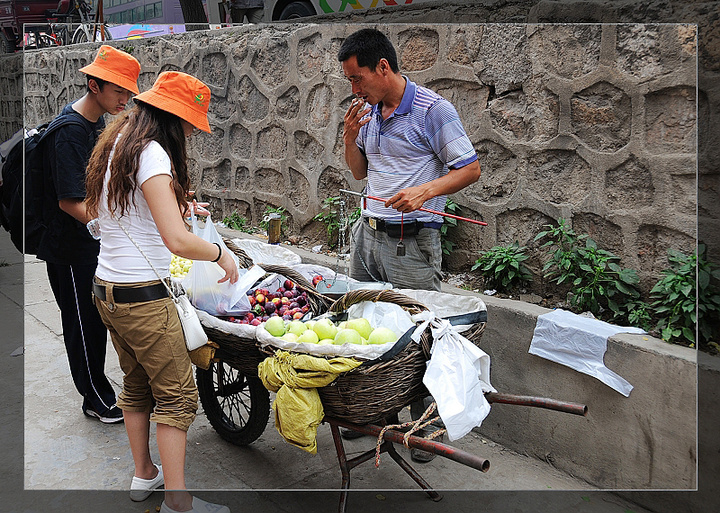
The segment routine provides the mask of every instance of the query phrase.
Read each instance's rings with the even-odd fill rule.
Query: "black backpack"
[[[43,143],[45,137],[60,127],[72,124],[81,125],[87,129],[87,125],[74,113],[58,116],[50,122],[39,126],[14,145],[8,153],[2,167],[2,184],[0,188],[0,223],[10,234],[12,242],[19,251],[26,254],[36,255],[40,241],[46,229],[43,217],[44,184],[50,175],[44,168]],[[25,166],[23,174],[23,156],[25,161]],[[91,130],[90,136],[94,135]]]

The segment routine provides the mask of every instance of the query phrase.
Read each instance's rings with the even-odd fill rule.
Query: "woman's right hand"
[[[237,282],[239,278],[239,270],[237,265],[235,261],[229,251],[223,249],[221,257],[217,263],[225,272],[225,276],[218,281],[218,283],[222,283],[229,280],[230,283],[233,284]]]

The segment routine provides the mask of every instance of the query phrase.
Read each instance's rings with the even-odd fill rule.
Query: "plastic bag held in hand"
[[[247,269],[240,269],[240,279],[233,285],[229,281],[218,283],[225,275],[225,271],[216,263],[205,261],[194,261],[193,265],[184,280],[182,284],[195,307],[215,316],[241,315],[249,311],[251,307],[246,293],[252,286],[256,280],[264,274],[264,270],[256,266]],[[215,227],[210,217],[207,218],[204,229],[198,226],[197,219],[193,214],[191,221],[193,233],[207,241],[220,244],[224,251],[229,251]],[[237,256],[229,252],[238,267],[239,263]]]

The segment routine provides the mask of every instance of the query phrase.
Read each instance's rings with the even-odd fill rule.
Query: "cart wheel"
[[[247,376],[223,361],[213,362],[207,371],[197,367],[196,376],[200,400],[210,424],[224,440],[239,446],[248,445],[261,436],[268,422],[270,407],[269,393],[258,377]]]

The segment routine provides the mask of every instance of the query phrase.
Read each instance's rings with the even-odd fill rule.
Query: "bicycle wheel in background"
[[[84,43],[92,41],[92,24],[81,24],[75,31],[72,38],[72,43]],[[102,29],[105,35],[105,41],[111,40],[112,37],[107,27],[103,26]],[[97,29],[95,36],[95,42],[102,41],[101,33],[101,29]]]

